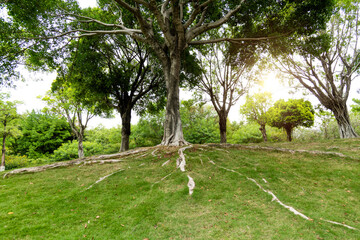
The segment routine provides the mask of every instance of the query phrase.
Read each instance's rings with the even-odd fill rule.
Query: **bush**
[[[75,139],[74,141],[66,143],[64,143],[61,147],[54,151],[54,153],[51,157],[56,161],[60,161],[74,159],[78,158],[78,143]],[[104,150],[103,146],[99,143],[93,142],[84,141],[86,142],[83,142],[84,151],[84,155],[87,156],[91,156],[95,155],[102,154]]]
[[[261,133],[259,129],[260,126],[256,123],[249,123],[247,124],[241,124],[240,126],[236,126],[234,130],[229,136],[228,142],[231,143],[235,144],[242,143],[258,143],[263,142],[263,138]],[[286,141],[286,136],[283,130],[267,126],[266,126],[267,134],[269,142],[273,142]]]
[[[28,159],[25,155],[21,156],[11,155],[9,155],[5,157],[5,168],[6,170],[16,168],[22,168],[27,166],[30,164],[31,160]]]

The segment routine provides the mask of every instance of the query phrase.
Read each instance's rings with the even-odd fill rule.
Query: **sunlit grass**
[[[198,146],[185,150],[187,165],[185,174],[174,166],[178,157],[176,149],[160,149],[154,158],[151,149],[145,157],[127,157],[124,162],[113,164],[76,166],[56,169],[34,174],[14,175],[0,181],[0,236],[4,239],[195,239],[359,239],[360,232],[325,222],[324,219],[344,223],[360,230],[360,214],[359,161],[322,155],[280,153],[275,151],[257,151],[238,148],[226,148]],[[253,178],[266,189],[270,190],[283,202],[314,220],[308,221],[295,215],[275,202],[270,195],[262,191],[245,177]],[[192,177],[196,184],[194,194],[189,197],[187,185],[188,180],[187,175]],[[110,176],[87,190],[86,189],[100,178],[120,169],[125,169]],[[238,173],[231,172],[219,167],[231,169]],[[171,160],[167,165],[161,166],[166,160]],[[213,161],[216,165],[211,164],[209,160]]]

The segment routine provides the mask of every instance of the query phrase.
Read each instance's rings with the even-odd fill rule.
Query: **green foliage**
[[[17,105],[21,103],[22,102],[16,101],[7,101],[7,100],[10,96],[7,94],[0,94],[0,137],[15,137],[19,135],[20,135],[19,129],[19,124],[20,116],[17,112]]]
[[[95,128],[91,129],[90,129],[86,132],[85,137],[85,141],[99,144],[103,146],[103,150],[102,154],[107,154],[114,153],[118,152],[120,148],[121,136],[121,128],[119,127],[113,127],[109,129],[101,125],[100,125]]]
[[[164,127],[163,127],[165,112],[161,111],[155,114],[146,114],[142,116],[137,124],[132,126],[132,133],[130,137],[130,146],[131,148],[147,146],[154,146],[160,144],[163,136]]]
[[[196,100],[192,99],[181,102],[180,112],[182,120],[182,124],[184,136],[186,140],[192,143],[196,143],[200,144],[205,143],[215,143],[219,142],[220,137],[218,123],[218,115],[211,106],[206,105],[202,102],[196,103]]]
[[[263,138],[261,133],[259,130],[259,126],[258,124],[254,122],[249,122],[251,123],[236,125],[238,126],[234,126],[233,127],[234,123],[231,124],[232,131],[229,131],[228,138],[228,142],[233,144],[248,143],[258,143],[263,142]],[[286,138],[283,131],[279,130],[279,129],[267,126],[266,129],[269,143],[270,142],[277,142],[284,141]]]
[[[291,133],[293,129],[299,126],[307,127],[311,127],[314,123],[314,114],[315,112],[310,102],[303,99],[289,99],[289,101],[279,100],[268,110],[269,121],[269,125],[274,127],[281,128],[285,129],[288,135],[288,140],[291,141]]]
[[[71,139],[72,139],[71,130],[67,122],[64,118],[60,118],[56,115],[51,114],[32,111],[24,116],[20,124],[20,128],[22,136],[15,139],[11,147],[12,151],[18,154],[26,155],[30,158],[38,158],[44,155],[50,154],[64,143]]]
[[[74,141],[62,144],[57,150],[55,150],[53,155],[51,156],[53,160],[58,161],[68,160],[78,158],[78,143],[75,139]],[[102,154],[104,150],[104,147],[100,144],[101,143],[84,141],[83,143],[84,151],[84,155],[86,156],[90,156]]]
[[[257,93],[252,96],[247,96],[245,104],[240,108],[240,113],[244,114],[247,118],[248,121],[254,121],[258,123],[260,125],[266,125],[267,121],[267,111],[270,107],[272,103],[271,97],[271,93],[267,92],[263,92],[265,93]]]
[[[360,113],[360,99],[357,99],[353,98],[352,101],[356,104],[351,105],[351,108],[352,112],[356,113]]]
[[[322,132],[325,139],[329,138],[330,133],[329,130],[330,122],[333,121],[334,121],[334,117],[332,113],[329,111],[324,110],[321,105],[317,105],[315,109],[318,110],[315,112],[316,116],[320,119],[320,131]]]
[[[21,168],[25,167],[29,165],[30,161],[25,155],[21,156],[15,155],[8,155],[6,158],[5,166],[7,170],[15,168]]]

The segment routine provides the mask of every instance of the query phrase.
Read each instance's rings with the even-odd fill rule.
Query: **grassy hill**
[[[178,148],[150,148],[138,153],[116,158],[123,162],[108,164],[81,164],[67,167],[52,169],[37,173],[10,175],[0,181],[0,239],[7,239],[260,239],[360,239],[360,148],[360,140],[338,140],[334,142],[299,144],[269,144],[260,146],[340,152],[351,157],[341,157],[329,154],[315,153],[284,152],[276,150],[251,149],[241,146],[195,145],[183,151],[186,159],[185,173],[176,168],[176,161],[179,157]],[[194,179],[196,185],[193,194],[189,196],[188,176]]]

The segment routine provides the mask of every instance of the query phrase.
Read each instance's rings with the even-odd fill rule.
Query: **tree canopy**
[[[307,127],[311,127],[314,123],[314,114],[315,112],[310,102],[303,99],[290,99],[287,101],[283,100],[279,100],[275,102],[274,106],[269,109],[268,112],[269,125],[275,127],[282,128],[286,131],[287,135],[288,141],[292,141],[292,133],[293,129],[299,126]]]

